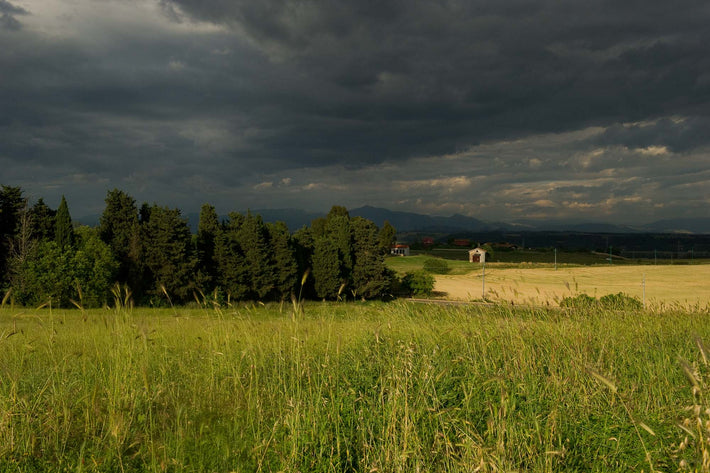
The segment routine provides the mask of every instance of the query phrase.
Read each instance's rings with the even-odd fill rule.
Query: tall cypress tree
[[[55,240],[60,249],[65,249],[71,247],[74,241],[74,233],[71,218],[66,200],[63,195],[60,204],[57,210],[55,221]]]

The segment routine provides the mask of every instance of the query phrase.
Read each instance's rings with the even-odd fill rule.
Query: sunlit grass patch
[[[671,470],[695,460],[690,439],[684,455],[676,453],[687,433],[679,427],[694,396],[678,358],[702,363],[695,337],[710,341],[707,311],[628,312],[574,309],[565,311],[536,308],[419,306],[407,303],[308,303],[295,318],[289,305],[224,307],[219,310],[174,308],[159,310],[121,308],[117,310],[0,310],[0,470],[25,471],[389,471],[587,471]]]

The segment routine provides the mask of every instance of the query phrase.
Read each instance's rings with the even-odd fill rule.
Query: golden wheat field
[[[509,268],[488,264],[485,270],[485,287],[484,289],[482,268],[464,275],[436,275],[435,291],[442,293],[446,299],[467,300],[480,299],[485,288],[485,297],[489,299],[539,305],[556,303],[564,297],[585,293],[595,297],[622,292],[638,298],[644,299],[644,280],[646,303],[653,306],[664,304],[699,305],[704,306],[710,304],[710,265],[614,266],[561,267],[556,270],[552,267]]]

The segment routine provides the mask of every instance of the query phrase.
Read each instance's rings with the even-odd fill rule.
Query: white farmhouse
[[[410,254],[410,249],[408,245],[396,244],[391,247],[391,255],[404,256],[409,256]]]

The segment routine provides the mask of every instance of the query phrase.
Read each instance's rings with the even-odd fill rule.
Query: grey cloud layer
[[[705,125],[710,87],[710,66],[705,46],[710,38],[705,24],[710,12],[705,2],[687,1],[675,5],[662,2],[490,2],[465,2],[387,1],[383,2],[221,1],[163,0],[187,17],[222,24],[246,35],[265,54],[308,82],[303,85],[319,91],[310,104],[282,105],[302,126],[282,128],[273,145],[285,144],[295,156],[321,163],[331,160],[359,163],[446,153],[480,142],[547,132],[561,132],[593,125],[636,121],[675,114],[697,116],[696,125]],[[690,148],[702,144],[703,135],[675,131],[675,136],[647,136],[651,145],[671,138],[673,149]]]
[[[16,17],[28,14],[26,10],[11,3],[6,0],[0,0],[0,29],[15,31],[21,29],[22,26],[20,21]]]
[[[136,8],[135,18],[101,16],[68,25],[75,34],[49,36],[30,25],[44,14],[39,1],[26,8],[0,0],[0,159],[10,175],[31,186],[38,167],[66,176],[66,180],[86,178],[139,193],[141,198],[194,208],[204,201],[220,201],[224,207],[300,205],[313,208],[341,202],[429,210],[496,214],[559,213],[566,208],[609,209],[616,203],[620,219],[632,211],[657,208],[651,189],[673,189],[685,198],[704,202],[709,198],[697,179],[706,179],[710,88],[708,2],[522,1],[421,1],[132,0],[121,4]],[[37,193],[60,186],[56,177],[35,182]],[[86,12],[120,3],[77,3]],[[570,140],[557,148],[544,146],[537,138]],[[564,185],[547,185],[549,172]],[[596,125],[595,133],[579,132]],[[71,187],[79,198],[81,185]]]

